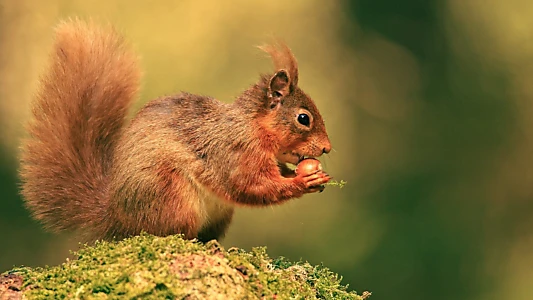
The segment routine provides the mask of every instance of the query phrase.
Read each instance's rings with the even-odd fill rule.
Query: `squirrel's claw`
[[[315,186],[308,189],[307,191],[308,193],[312,193],[319,192],[320,193],[324,191],[325,187],[325,185],[318,185],[320,186]]]

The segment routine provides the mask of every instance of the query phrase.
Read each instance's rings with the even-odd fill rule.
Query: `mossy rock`
[[[17,268],[0,275],[0,299],[15,299],[23,297],[28,299],[219,299],[365,299],[369,293],[365,292],[362,296],[347,291],[345,286],[341,285],[339,276],[322,266],[313,266],[305,262],[292,263],[282,258],[272,259],[268,257],[264,248],[255,248],[250,252],[234,248],[224,250],[215,240],[206,244],[184,240],[179,236],[157,237],[144,234],[118,242],[97,242],[94,246],[86,247],[75,253],[77,259],[68,261],[60,266],[43,268]]]

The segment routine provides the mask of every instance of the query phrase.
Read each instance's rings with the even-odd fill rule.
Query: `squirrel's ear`
[[[273,77],[269,80],[269,98],[279,101],[281,97],[288,95],[290,90],[290,83],[289,76],[286,70],[282,69],[275,73]]]

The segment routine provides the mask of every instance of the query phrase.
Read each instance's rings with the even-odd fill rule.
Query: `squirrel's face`
[[[317,157],[330,152],[331,146],[326,130],[324,122],[313,100],[296,85],[291,86],[288,75],[284,70],[280,70],[271,78],[269,86],[269,108],[273,121],[273,129],[277,132],[279,139],[279,151],[276,157],[279,162],[284,163],[298,164],[303,159],[309,157]]]

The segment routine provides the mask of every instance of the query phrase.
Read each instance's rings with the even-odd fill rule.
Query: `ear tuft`
[[[285,71],[287,75],[288,79],[289,86],[293,87],[297,86],[298,80],[298,67],[296,59],[293,54],[289,47],[283,42],[279,41],[273,44],[260,46],[259,48],[269,54],[273,62],[275,67],[278,72]]]

